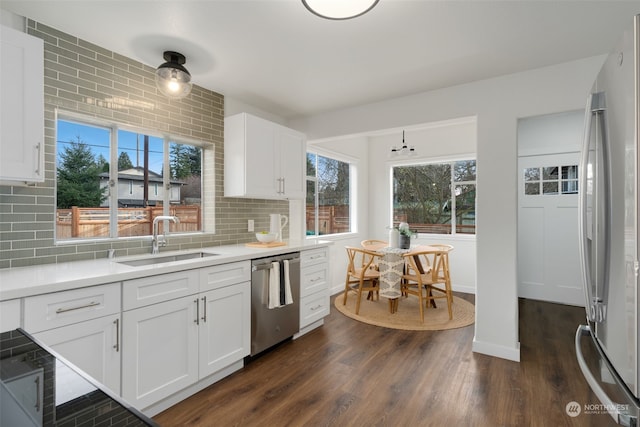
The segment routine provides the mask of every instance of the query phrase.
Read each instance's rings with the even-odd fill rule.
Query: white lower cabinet
[[[0,333],[9,331],[17,328],[21,326],[21,308],[19,299],[14,299],[0,302]]]
[[[28,297],[24,299],[24,330],[38,339],[95,379],[116,393],[120,393],[120,341],[121,283],[114,283]]]
[[[122,397],[136,408],[142,409],[196,382],[198,378],[198,327],[196,320],[198,300],[196,296],[188,296],[129,311],[123,313],[123,326]]]
[[[330,273],[328,260],[329,256],[329,248],[325,247],[301,252],[301,268],[300,293],[301,297],[300,310],[300,329],[302,334],[304,329],[327,316],[330,311],[329,283]]]
[[[241,284],[230,286],[204,293],[201,297],[202,305],[205,309],[204,316],[200,319],[199,339],[199,377],[203,378],[218,371],[250,354],[251,315],[250,296],[251,289],[249,281]]]
[[[41,332],[33,335],[99,382],[107,387],[117,394],[120,394],[120,373],[121,364],[120,353],[121,349],[120,334],[120,314],[107,316]]]
[[[251,300],[249,279],[250,275],[250,263],[243,262],[200,269],[201,289],[212,289],[187,296],[123,312],[123,332],[122,397],[136,408],[143,410],[217,372],[241,360],[250,353],[250,332]]]

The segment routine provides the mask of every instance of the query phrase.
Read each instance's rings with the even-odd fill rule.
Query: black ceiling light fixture
[[[303,5],[310,11],[316,15],[323,18],[335,20],[344,20],[354,18],[363,15],[375,7],[379,0],[302,0]]]
[[[171,51],[165,51],[162,57],[167,61],[159,66],[156,71],[156,84],[161,93],[171,98],[177,99],[185,97],[191,92],[192,86],[190,73],[183,65],[186,61],[185,56],[177,52]]]
[[[402,140],[402,146],[398,147],[399,146],[392,146],[389,156],[392,158],[399,157],[413,157],[417,154],[414,146],[408,146],[405,142],[405,132],[403,129]]]

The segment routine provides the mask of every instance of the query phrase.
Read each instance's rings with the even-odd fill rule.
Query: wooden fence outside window
[[[56,209],[56,235],[57,239],[109,237],[109,208],[83,208],[73,207],[69,209]],[[153,219],[157,216],[163,215],[163,206],[141,208],[118,208],[118,237],[148,236],[152,234]],[[201,210],[199,205],[178,205],[169,207],[170,214],[179,218],[180,222],[176,224],[169,223],[169,232],[194,232],[201,231]],[[159,232],[163,232],[163,221],[159,225]]]

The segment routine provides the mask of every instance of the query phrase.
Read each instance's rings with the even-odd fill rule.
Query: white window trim
[[[388,226],[393,227],[393,167],[420,166],[434,164],[451,163],[459,161],[476,160],[476,181],[453,182],[453,170],[451,177],[451,185],[457,184],[474,183],[476,186],[476,195],[477,193],[477,153],[472,153],[468,154],[457,154],[454,156],[443,156],[427,158],[414,158],[386,161],[389,186]],[[462,234],[453,232],[450,234],[428,233],[418,233],[417,238],[421,238],[426,239],[434,236],[440,239],[475,240],[477,233],[477,222],[476,224],[476,233],[472,234]],[[454,231],[455,219],[452,219],[452,231]],[[477,207],[477,197],[476,199],[476,209]]]
[[[54,108],[54,131],[56,141],[58,136],[57,124],[59,120],[69,121],[111,129],[110,150],[110,163],[117,158],[117,134],[119,130],[143,134],[153,137],[164,139],[164,152],[165,159],[163,167],[163,176],[169,176],[168,146],[170,142],[192,145],[203,149],[202,158],[202,181],[201,198],[202,231],[189,233],[171,233],[175,236],[189,236],[209,234],[215,234],[215,197],[205,197],[206,192],[215,192],[215,164],[208,165],[204,158],[215,160],[215,144],[213,143],[151,129],[128,125],[106,119],[65,110],[58,108]],[[63,246],[94,242],[111,242],[127,240],[149,240],[151,236],[133,236],[111,237],[117,235],[117,209],[110,209],[110,232],[111,236],[76,239],[59,240],[54,232],[54,244]],[[117,191],[110,191],[110,206],[117,206]],[[110,181],[117,182],[117,168],[110,168]],[[163,203],[163,207],[168,213],[169,206],[168,199]],[[54,193],[57,193],[57,177],[55,180]],[[168,192],[165,192],[165,198],[169,196]],[[54,215],[57,208],[54,204]],[[57,141],[56,143],[56,158],[57,156]]]
[[[342,233],[338,233],[318,235],[305,236],[306,239],[331,238],[357,234],[358,226],[357,222],[358,214],[357,194],[358,167],[360,160],[354,157],[326,149],[307,146],[306,153],[309,153],[328,158],[349,164],[349,211],[350,231]],[[316,186],[314,206],[318,207],[317,177],[309,177],[305,172],[305,186],[307,181],[314,181]],[[316,214],[315,220],[314,231],[318,231],[318,219]]]

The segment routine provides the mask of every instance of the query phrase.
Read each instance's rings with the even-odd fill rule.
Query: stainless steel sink
[[[196,252],[194,253],[189,253],[172,255],[160,256],[157,255],[140,259],[124,261],[116,261],[120,264],[131,266],[143,266],[159,264],[170,262],[180,261],[193,259],[200,258],[204,258],[219,255],[214,253]]]

